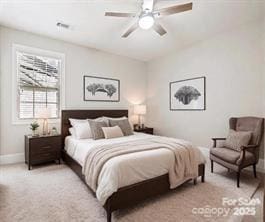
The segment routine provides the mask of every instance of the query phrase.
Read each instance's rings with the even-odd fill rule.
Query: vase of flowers
[[[30,128],[32,131],[32,135],[34,136],[38,136],[37,131],[37,130],[39,126],[38,122],[36,121],[34,121],[34,122],[30,124]]]

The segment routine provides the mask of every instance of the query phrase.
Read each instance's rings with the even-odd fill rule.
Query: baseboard
[[[265,164],[264,166],[265,162],[264,159],[259,159],[259,161],[257,165],[256,164],[256,169],[258,172],[265,173]],[[202,151],[202,152],[205,157],[208,158],[209,158],[209,148],[201,147],[198,148]],[[252,166],[245,168],[248,170],[254,171],[253,170]]]
[[[16,153],[16,154],[0,155],[0,165],[8,164],[21,163],[25,161],[24,153]]]
[[[258,172],[260,172],[265,173],[265,167],[264,163],[265,165],[264,159],[259,159],[259,161],[256,167]]]
[[[203,147],[198,147],[203,154],[206,158],[209,158],[209,148]]]

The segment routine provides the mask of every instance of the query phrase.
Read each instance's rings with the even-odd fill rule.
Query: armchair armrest
[[[244,161],[245,159],[245,153],[248,149],[250,152],[253,152],[253,148],[255,148],[259,146],[257,145],[249,145],[245,146],[241,146],[240,150],[241,148],[241,153],[240,157],[241,155],[240,159],[240,163]]]
[[[212,138],[213,142],[213,147],[216,147],[217,141],[220,140],[226,140],[226,138]]]
[[[246,145],[248,146],[243,146],[241,147],[241,151],[243,151],[249,149],[255,148],[259,145]]]
[[[225,140],[227,138],[212,138],[212,140]]]

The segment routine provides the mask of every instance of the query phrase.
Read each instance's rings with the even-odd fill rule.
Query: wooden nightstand
[[[153,128],[145,127],[143,128],[135,128],[134,130],[135,132],[139,132],[149,134],[153,134]]]
[[[61,151],[61,136],[59,135],[51,135],[34,137],[30,135],[25,135],[25,161],[28,165],[28,170],[30,170],[32,165],[58,160],[58,161],[60,165]]]

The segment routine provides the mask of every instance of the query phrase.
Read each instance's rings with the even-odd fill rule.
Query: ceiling
[[[134,22],[134,18],[126,18],[104,17],[105,11],[126,12],[138,12],[141,8],[141,0],[43,0],[0,0],[0,25],[14,28],[86,46],[144,61],[159,57],[186,46],[210,37],[220,32],[234,28],[243,24],[261,19],[265,13],[263,0],[165,0],[158,0],[154,8],[161,8],[183,3],[193,2],[193,10],[165,17],[158,20],[161,25],[166,29],[168,33],[161,37],[152,30],[144,30],[138,29],[127,38],[121,38],[121,36],[128,27]],[[63,29],[56,26],[56,22],[62,22],[71,25],[69,30]]]

